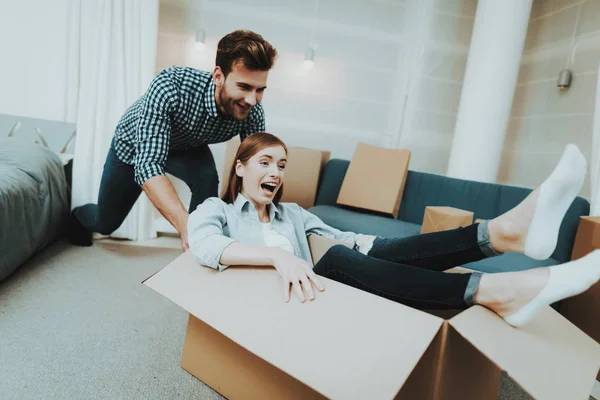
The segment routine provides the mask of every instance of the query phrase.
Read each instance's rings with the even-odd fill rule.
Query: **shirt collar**
[[[247,203],[248,207],[253,204],[247,199],[240,193],[239,193],[234,203],[235,210],[241,214],[243,211]],[[274,203],[271,203],[269,207],[269,213],[270,219],[272,222],[275,218],[282,219],[280,212]]]
[[[218,117],[218,112],[215,97],[215,85],[214,80],[215,79],[211,78],[204,94],[204,105],[209,115],[214,118]]]

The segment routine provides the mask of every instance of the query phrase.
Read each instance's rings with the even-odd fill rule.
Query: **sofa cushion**
[[[325,223],[342,231],[348,231],[358,233],[382,236],[383,237],[403,237],[420,234],[421,225],[410,223],[383,216],[375,215],[335,206],[319,205],[309,209],[310,212],[322,219]]]
[[[487,273],[492,273],[518,271],[526,270],[539,267],[555,265],[559,264],[559,262],[552,258],[545,260],[534,260],[522,254],[514,253],[506,253],[502,255],[494,257],[487,258],[483,260],[466,264],[463,267]]]

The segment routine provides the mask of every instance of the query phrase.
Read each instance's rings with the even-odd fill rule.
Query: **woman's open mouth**
[[[277,187],[278,186],[274,183],[263,183],[262,182],[261,187],[265,193],[269,195],[273,195]]]

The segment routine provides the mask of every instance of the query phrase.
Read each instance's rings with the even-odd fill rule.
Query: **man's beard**
[[[225,112],[225,116],[231,117],[238,120],[242,120],[247,118],[250,110],[246,113],[242,115],[238,118],[240,114],[239,111],[236,115],[236,102],[230,97],[226,94],[225,86],[222,86],[219,91],[219,99],[222,106]]]

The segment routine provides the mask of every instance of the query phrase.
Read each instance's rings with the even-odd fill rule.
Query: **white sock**
[[[549,305],[558,301],[584,292],[597,282],[600,278],[600,250],[594,250],[593,252],[580,259],[559,265],[549,267],[549,278],[547,284],[537,296],[518,311],[504,318],[512,326],[519,327],[529,323],[544,306]]]
[[[368,254],[372,247],[376,236],[369,235],[357,234],[357,238],[356,243],[359,252],[363,254],[368,255]]]
[[[548,178],[544,181],[540,187],[533,216],[525,242],[524,254],[534,259],[541,260],[549,258],[554,251],[557,243],[560,226],[567,211],[582,187],[587,169],[587,163],[582,153],[576,145],[568,144],[558,164]]]

